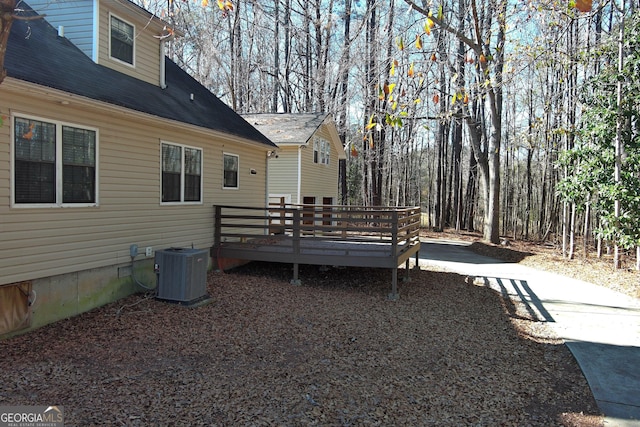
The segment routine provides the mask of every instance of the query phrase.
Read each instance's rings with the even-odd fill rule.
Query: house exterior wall
[[[28,3],[36,12],[46,15],[46,20],[54,27],[64,26],[64,36],[71,41],[91,59],[93,56],[93,22],[94,0],[57,1],[45,0],[29,0]]]
[[[152,31],[144,30],[148,22],[133,17],[117,9],[110,8],[114,3],[102,1],[99,4],[99,28],[98,45],[99,49],[98,58],[98,63],[109,67],[123,73],[155,85],[160,84],[160,63],[161,59],[160,41]],[[111,58],[109,54],[110,32],[110,18],[111,14],[128,23],[134,25],[136,37],[134,47],[134,67],[119,61]]]
[[[155,250],[170,247],[184,247],[209,248],[213,242],[213,204],[264,205],[266,190],[266,148],[210,131],[201,130],[121,109],[71,97],[68,105],[61,103],[57,94],[36,88],[24,90],[24,85],[7,78],[0,88],[0,115],[4,118],[0,130],[0,245],[0,285],[31,280],[38,296],[33,309],[32,325],[37,326],[70,316],[121,297],[137,289],[131,284],[129,246],[136,243],[140,248],[150,246]],[[98,205],[91,207],[11,207],[12,128],[14,115],[34,117],[98,129]],[[161,140],[203,149],[203,203],[192,205],[161,205]],[[233,190],[223,189],[223,152],[240,155],[239,188]],[[153,281],[152,260],[139,255],[142,278],[146,274]],[[249,173],[252,167],[257,174]]]
[[[278,152],[278,158],[272,158],[268,160],[268,165],[269,171],[268,176],[269,194],[279,194],[277,195],[287,194],[291,195],[291,203],[297,203],[298,199],[297,189],[298,171],[298,147],[286,146],[280,148]]]
[[[333,198],[333,203],[337,204],[339,200],[338,195],[338,163],[339,165],[338,153],[333,143],[331,144],[330,159],[329,164],[314,163],[313,140],[316,136],[326,139],[327,141],[331,141],[331,137],[325,126],[321,126],[310,140],[307,148],[302,151],[302,167],[301,200],[305,197],[315,197],[317,204],[322,204],[322,199],[328,197]]]

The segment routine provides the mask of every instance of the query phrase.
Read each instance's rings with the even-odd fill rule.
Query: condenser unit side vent
[[[170,248],[163,250],[156,251],[155,260],[158,275],[157,298],[181,303],[190,304],[208,296],[206,290],[206,279],[208,264],[208,250],[181,248]]]

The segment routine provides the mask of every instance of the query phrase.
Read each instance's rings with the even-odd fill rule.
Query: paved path
[[[640,300],[625,295],[600,286],[512,263],[507,263],[476,254],[466,248],[469,243],[452,241],[424,239],[419,254],[420,266],[433,265],[455,272],[484,279],[487,284],[503,294],[522,301],[531,315],[550,324],[559,337],[563,338],[584,373],[599,407],[605,415],[605,427],[640,427]]]

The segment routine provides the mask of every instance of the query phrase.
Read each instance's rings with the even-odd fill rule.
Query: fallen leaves
[[[517,319],[510,317],[501,296],[487,288],[466,283],[462,275],[433,271],[411,271],[412,282],[400,284],[401,299],[395,303],[386,300],[390,285],[390,271],[377,269],[320,269],[314,266],[299,266],[303,286],[290,286],[291,265],[255,263],[228,273],[209,275],[209,290],[214,302],[199,308],[186,308],[139,295],[0,343],[2,380],[0,384],[0,404],[64,404],[67,425],[445,425],[578,425],[589,416],[595,426],[601,420],[585,380],[568,350],[555,339],[545,344],[525,338],[526,312]]]

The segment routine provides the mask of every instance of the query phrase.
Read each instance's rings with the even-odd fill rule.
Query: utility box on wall
[[[157,298],[187,304],[195,302],[208,296],[206,290],[207,285],[208,251],[206,250],[183,248],[168,248],[168,249],[156,251],[155,258],[156,270],[158,274]]]

